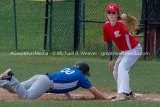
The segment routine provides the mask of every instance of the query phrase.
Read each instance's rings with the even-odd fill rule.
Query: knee
[[[120,73],[121,71],[125,72],[123,71],[128,71],[130,69],[126,67],[122,67],[120,68],[119,69]]]
[[[128,71],[130,70],[130,67],[129,66],[120,64],[118,68],[118,72],[121,71],[119,72],[123,71],[121,72]]]
[[[125,67],[119,67],[118,72],[118,76],[121,76],[128,75],[130,68],[123,66]]]

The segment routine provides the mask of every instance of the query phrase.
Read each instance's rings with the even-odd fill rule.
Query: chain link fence
[[[0,3],[0,8],[1,6],[0,11],[0,24],[1,22],[0,31],[0,48],[1,52],[3,50],[9,50],[14,49],[14,45],[13,30],[13,3],[11,1],[7,0],[1,0]]]
[[[51,48],[48,50],[53,51],[73,51],[74,39],[74,22],[75,6],[75,1],[73,0],[65,0],[63,1],[54,1],[53,4],[53,13],[52,24],[51,22],[53,30],[52,28],[51,31],[51,38],[52,36],[50,43]]]
[[[45,17],[45,1],[35,0],[37,1],[31,0],[1,0],[0,3],[1,8],[0,9],[1,14],[0,15],[1,22],[0,33],[0,51],[9,51],[13,50],[24,51],[44,51],[44,33],[45,25],[44,21]],[[105,10],[107,5],[111,3],[115,3],[119,5],[122,14],[123,13],[130,14],[136,17],[140,22],[141,14],[141,9],[142,1],[140,0],[86,0],[82,0],[80,6],[81,10],[80,21],[80,42],[79,51],[83,51],[100,52],[106,51],[105,45],[103,41],[102,26],[105,22]],[[53,5],[49,7],[48,31],[47,46],[47,50],[54,51],[73,51],[74,45],[74,38],[75,4],[76,0],[53,0]],[[143,43],[143,37],[137,36],[142,45]]]
[[[29,50],[27,51],[34,50],[42,50],[43,45],[43,41],[44,23],[44,15],[45,7],[44,2],[40,2],[28,0],[1,0],[0,3],[1,8],[0,9],[1,14],[0,15],[2,25],[0,28],[1,32],[0,33],[0,50],[8,51],[15,50],[24,51]]]

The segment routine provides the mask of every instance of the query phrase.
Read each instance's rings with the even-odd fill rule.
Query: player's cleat
[[[9,80],[10,81],[12,77],[14,74],[13,74],[11,69],[7,69],[5,72],[0,75],[0,80]]]
[[[131,95],[127,95],[124,93],[119,93],[115,99],[112,99],[112,101],[121,101],[132,100],[132,99]]]

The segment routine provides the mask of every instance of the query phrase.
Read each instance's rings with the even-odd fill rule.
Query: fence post
[[[85,23],[86,25],[85,20],[85,0],[83,0],[83,4],[82,2],[83,6],[83,14],[82,12],[83,16],[83,19],[82,18],[81,23],[83,21],[83,47],[85,47],[85,30],[86,28]]]
[[[145,0],[143,0],[142,3],[142,11],[143,11],[145,12],[141,14],[144,14],[144,45],[143,49],[145,54],[144,57],[145,60],[146,58],[147,46],[148,40],[147,42],[148,34],[148,13],[147,15],[148,11],[148,2]]]
[[[44,49],[46,52],[47,48],[47,40],[48,26],[48,8],[49,0],[46,0],[45,14],[45,23],[44,36]]]
[[[15,45],[15,50],[19,49],[18,48],[17,41],[17,23],[16,19],[17,21],[16,16],[16,2],[17,1],[13,0],[13,12],[14,26],[14,31]]]
[[[80,39],[80,22],[81,8],[81,1],[83,0],[75,0],[75,13],[74,26],[74,52],[78,50],[79,49]]]
[[[53,37],[52,32],[52,26],[53,12],[53,0],[50,0],[50,24],[49,28],[50,26],[49,31],[49,51],[52,51],[52,35]]]

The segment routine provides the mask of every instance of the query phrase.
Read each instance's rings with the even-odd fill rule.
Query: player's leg
[[[10,80],[14,74],[12,73],[11,69],[7,69],[5,72],[0,75],[0,87],[5,89],[12,93],[16,93],[9,85],[9,81],[7,80]]]
[[[28,79],[28,84],[27,81],[25,83],[26,84],[28,85],[25,85],[24,86],[24,82],[22,86],[21,83],[17,82],[19,81],[15,79],[17,78],[12,77],[11,81],[10,82],[10,86],[13,88],[20,98],[25,99],[26,99],[30,100],[35,99],[41,96],[42,95],[53,86],[52,84],[54,83],[45,75],[39,75],[35,76],[29,80]],[[28,88],[27,90],[25,89],[27,87]],[[33,79],[34,81],[34,82],[32,81]],[[25,86],[25,88],[23,87]],[[11,85],[12,84],[14,85]]]
[[[1,83],[1,87],[7,90],[12,93],[16,93],[11,87],[9,84],[9,81],[7,80],[11,80],[12,75],[15,75],[13,74],[11,69],[7,69],[2,75],[1,73],[0,80],[2,80],[0,83]],[[26,90],[30,88],[32,84],[37,80],[35,79],[39,76],[37,75],[28,80],[21,83],[21,84]]]
[[[16,93],[16,95],[17,93],[19,97],[23,99],[34,99],[41,96],[43,94],[50,88],[54,85],[51,85],[54,83],[45,75],[38,75],[40,76],[35,76],[34,79],[35,80],[31,87],[27,90],[24,88],[24,85],[21,85],[19,81],[13,76],[8,80],[8,78],[6,79],[1,79],[0,82],[0,87],[3,87],[7,85],[8,86],[5,88],[9,88],[6,90],[10,89]],[[2,74],[6,74],[0,77],[6,77],[8,76],[8,72],[6,72]]]
[[[47,91],[51,88],[53,88],[53,81],[49,79],[47,75],[39,75],[38,77],[29,89],[27,90],[26,91],[27,94],[26,95],[24,94],[26,96],[19,96],[25,99],[35,99],[39,97],[45,93],[47,92],[45,91]]]
[[[117,84],[118,80],[118,68],[121,61],[124,55],[121,53],[120,54],[118,58],[115,63],[113,71],[113,76]]]
[[[9,70],[6,70],[2,75],[1,73],[0,80],[0,87],[1,87],[9,91],[10,92],[16,93],[17,94],[21,93],[21,90],[24,90],[24,87],[20,85],[20,82],[13,76],[9,76],[9,72],[11,72],[11,70],[7,69]]]
[[[37,77],[38,79],[40,75],[36,75],[31,78],[25,81],[21,82],[21,85],[27,90],[30,88],[37,79]]]
[[[17,94],[16,93],[10,86],[11,85],[6,84],[2,86],[4,87],[1,88],[3,88],[10,92],[11,93]]]
[[[113,99],[113,101],[117,101],[128,100],[132,99],[130,95],[128,95],[132,92],[130,87],[129,80],[130,82],[129,73],[128,75],[131,66],[135,63],[138,58],[139,57],[130,57],[126,55],[126,56],[123,57],[119,65],[118,70],[118,81],[117,85],[118,93],[116,99]]]
[[[118,93],[123,93],[121,92],[130,93],[131,91],[129,81],[130,81],[129,74],[130,69],[133,64],[135,63],[140,56],[142,54],[140,54],[142,51],[142,49],[138,47],[134,49],[126,52],[119,65],[118,70]]]

